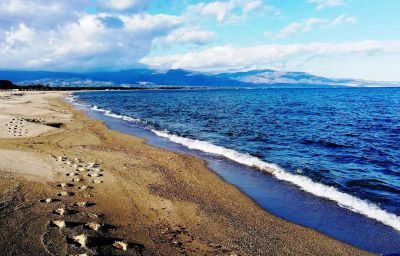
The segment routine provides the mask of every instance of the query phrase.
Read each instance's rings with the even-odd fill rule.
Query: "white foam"
[[[233,161],[268,172],[275,176],[277,179],[289,182],[299,187],[303,190],[314,195],[336,202],[339,206],[358,213],[392,227],[400,232],[400,217],[392,213],[387,212],[376,205],[340,191],[333,187],[329,186],[313,181],[309,178],[304,176],[290,173],[275,164],[268,163],[256,157],[246,154],[241,153],[237,151],[219,146],[203,141],[181,137],[168,132],[153,130],[151,131],[158,136],[166,138],[173,142],[183,145],[190,149],[193,149],[225,157]]]
[[[95,111],[104,113],[105,116],[107,116],[132,122],[138,122],[141,120],[139,119],[133,118],[128,116],[116,114],[109,110],[98,108],[95,104],[91,109]]]

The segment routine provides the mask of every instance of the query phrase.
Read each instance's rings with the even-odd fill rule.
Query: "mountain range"
[[[53,86],[141,86],[188,86],[231,87],[328,87],[344,87],[348,86],[357,87],[395,87],[400,86],[400,82],[383,82],[352,79],[340,79],[323,77],[304,72],[285,72],[267,69],[261,70],[255,70],[240,72],[214,73],[204,73],[179,69],[175,69],[164,71],[143,68],[109,72],[90,72],[84,73],[62,72],[40,71],[0,71],[0,79],[9,80],[19,85],[24,85],[41,84]]]

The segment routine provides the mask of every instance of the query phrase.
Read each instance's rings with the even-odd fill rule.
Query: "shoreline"
[[[10,150],[18,154],[20,161],[30,158],[37,159],[31,161],[46,164],[36,167],[26,166],[24,171],[14,171],[22,164],[18,162],[0,167],[3,182],[7,181],[9,185],[2,187],[2,202],[9,202],[1,210],[1,223],[3,227],[0,238],[6,238],[13,228],[26,233],[24,242],[19,241],[17,237],[7,239],[0,244],[5,252],[16,253],[28,250],[32,254],[39,252],[44,256],[50,252],[57,254],[92,250],[100,254],[112,249],[104,240],[120,238],[129,242],[133,247],[127,251],[128,255],[146,254],[153,255],[178,255],[182,253],[189,255],[260,255],[264,254],[279,255],[307,254],[320,255],[368,255],[368,253],[335,240],[313,230],[282,220],[263,210],[237,188],[224,182],[219,176],[207,169],[205,162],[194,157],[153,147],[144,143],[142,139],[110,130],[101,122],[89,118],[60,99],[61,93],[50,94],[28,93],[27,97],[35,95],[34,99],[23,101],[25,107],[17,108],[16,115],[25,119],[43,118],[45,122],[31,125],[31,130],[42,129],[49,124],[60,123],[60,128],[51,127],[35,136],[18,139],[0,138],[1,152],[0,157],[8,159]],[[36,201],[60,190],[53,185],[65,179],[65,172],[47,155],[66,156],[72,159],[81,158],[86,162],[98,162],[105,170],[104,183],[97,186],[91,199],[96,205],[80,212],[95,211],[104,214],[100,222],[117,227],[112,231],[92,235],[91,239],[98,242],[88,249],[77,248],[75,244],[69,244],[67,237],[79,229],[79,225],[61,233],[48,225],[50,220],[55,217],[51,214],[52,204],[44,206]],[[15,226],[17,220],[22,220],[28,216],[35,217],[28,223],[30,228],[20,225]],[[31,169],[51,169],[46,175],[38,174],[31,178]],[[31,105],[37,104],[36,109],[41,109],[41,115],[33,115],[26,109]],[[65,216],[75,222],[85,222],[84,218],[73,216]],[[4,216],[4,212],[11,212],[11,216]],[[60,244],[57,253],[54,244]],[[26,152],[30,156],[22,156],[21,152]],[[9,184],[19,183],[15,188]]]

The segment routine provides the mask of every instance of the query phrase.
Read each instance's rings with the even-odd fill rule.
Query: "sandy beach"
[[[0,91],[0,226],[0,249],[3,255],[155,255],[368,255],[368,253],[333,239],[313,230],[280,219],[263,210],[236,188],[228,184],[208,169],[203,161],[193,157],[149,146],[142,139],[109,130],[103,123],[89,118],[74,109],[62,99],[67,93],[55,92],[26,92],[19,96]]]

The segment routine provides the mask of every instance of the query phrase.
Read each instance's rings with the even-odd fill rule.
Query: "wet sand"
[[[60,98],[65,94],[57,92],[51,93],[30,92],[22,96],[10,96],[5,92],[0,92],[0,226],[0,249],[3,255],[76,255],[80,254],[95,255],[367,255],[367,253],[307,228],[282,220],[264,211],[236,188],[226,183],[206,168],[205,163],[197,158],[149,146],[142,139],[109,130],[105,125],[74,110]]]

